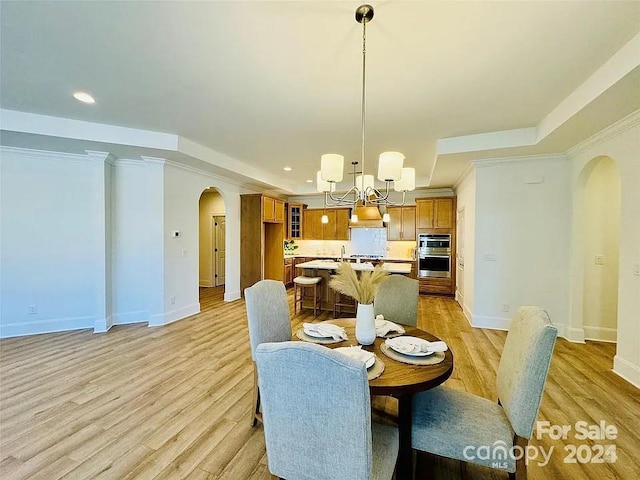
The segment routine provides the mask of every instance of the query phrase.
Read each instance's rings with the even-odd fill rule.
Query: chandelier
[[[362,64],[361,141],[361,171],[357,171],[358,161],[351,162],[353,170],[353,185],[347,192],[340,196],[334,195],[337,183],[343,180],[343,172],[344,158],[341,154],[328,153],[321,156],[321,170],[317,172],[317,190],[325,194],[324,203],[325,207],[346,205],[363,206],[385,205],[396,206],[404,205],[406,192],[415,190],[415,168],[402,168],[405,157],[402,153],[390,151],[380,154],[379,159],[377,179],[385,183],[384,191],[378,190],[374,184],[374,176],[366,174],[365,163],[366,77],[366,24],[371,21],[374,15],[373,7],[365,4],[360,6],[356,9],[355,16],[357,22],[362,24],[363,30]],[[402,201],[393,203],[389,198],[392,188],[397,192],[402,192]]]

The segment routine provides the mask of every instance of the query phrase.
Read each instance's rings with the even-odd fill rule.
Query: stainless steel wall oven
[[[418,234],[418,277],[451,278],[451,235],[447,234]]]

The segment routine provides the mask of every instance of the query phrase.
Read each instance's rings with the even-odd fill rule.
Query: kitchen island
[[[336,293],[328,285],[332,274],[340,268],[341,262],[335,261],[331,259],[326,260],[314,260],[302,263],[296,265],[297,273],[309,277],[321,277],[322,281],[318,286],[318,295],[320,295],[321,300],[320,309],[334,311],[334,296]],[[410,275],[412,269],[413,263],[383,263],[383,269],[392,274]],[[371,262],[354,263],[350,262],[351,267],[356,271],[371,271],[375,268]]]
[[[340,262],[328,259],[330,260],[315,260],[302,263],[296,265],[296,268],[319,270],[325,270],[334,271],[340,268]],[[383,263],[383,269],[390,273],[407,275],[411,273],[412,263]],[[357,262],[351,262],[352,268],[356,271],[372,271],[374,268],[373,264],[369,262],[355,263]],[[318,275],[310,275],[314,277]]]

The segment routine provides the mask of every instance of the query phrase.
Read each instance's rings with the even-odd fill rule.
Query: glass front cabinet
[[[289,239],[302,239],[302,234],[303,216],[304,204],[290,203],[288,205],[288,233]]]

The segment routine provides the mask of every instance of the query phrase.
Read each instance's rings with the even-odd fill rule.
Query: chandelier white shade
[[[383,181],[395,181],[400,180],[402,172],[403,164],[405,157],[401,152],[385,152],[379,155],[378,172],[378,180]]]
[[[359,175],[355,177],[355,182],[356,188],[362,191],[369,189],[374,189],[374,179],[373,175]]]
[[[394,182],[394,190],[398,192],[411,191],[415,190],[415,169],[406,167],[401,169],[402,170],[402,174],[400,179]]]
[[[377,179],[385,184],[383,192],[376,188],[374,176],[366,173],[365,164],[366,80],[366,26],[372,19],[374,15],[373,7],[369,5],[362,5],[356,9],[356,21],[363,26],[362,71],[362,89],[361,116],[362,120],[360,171],[357,171],[358,162],[352,160],[353,172],[353,185],[347,192],[340,196],[334,196],[333,192],[337,189],[335,184],[343,180],[344,158],[341,154],[329,153],[321,155],[321,169],[317,174],[317,191],[325,193],[324,206],[351,205],[404,205],[406,192],[415,190],[415,170],[411,168],[404,168],[405,155],[396,151],[383,152],[379,157]],[[402,202],[393,203],[389,198],[392,185],[395,192],[402,192]]]
[[[322,180],[321,175],[321,171],[317,171],[316,177],[317,189],[318,192],[331,192],[335,191],[336,183]]]
[[[342,155],[329,153],[321,156],[321,180],[329,182],[340,182],[343,178],[343,168],[344,158]]]

